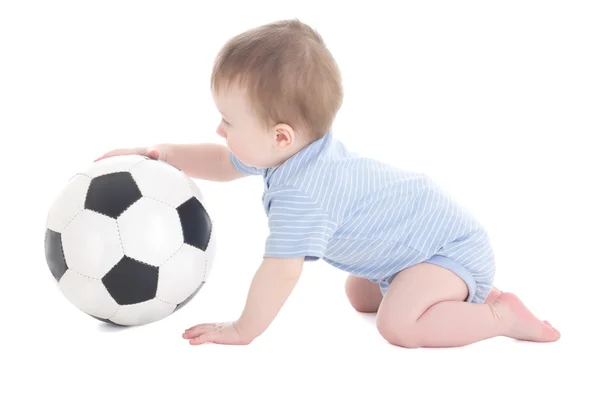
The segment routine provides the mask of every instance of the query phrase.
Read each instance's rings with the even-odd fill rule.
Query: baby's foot
[[[494,287],[493,287],[491,291],[485,301],[485,304],[493,304],[502,293],[498,288]]]
[[[558,340],[561,335],[549,322],[540,320],[534,316],[517,296],[511,293],[504,292],[500,294],[490,306],[494,309],[501,322],[505,327],[505,331],[504,335],[515,339],[528,341],[541,342],[553,342]]]

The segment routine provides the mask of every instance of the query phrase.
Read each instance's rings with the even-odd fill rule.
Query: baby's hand
[[[274,319],[285,302],[299,279],[303,264],[304,257],[280,259],[266,257],[252,279],[245,307],[240,318],[232,322],[199,324],[186,330],[183,334],[183,338],[189,340],[190,344],[195,345],[206,343],[246,345],[252,342],[265,331]]]
[[[94,162],[101,160],[105,158],[116,156],[127,155],[140,155],[144,156],[158,160],[166,161],[166,152],[161,149],[157,146],[152,147],[147,147],[125,148],[116,149],[108,152],[104,154],[97,158]]]
[[[243,337],[237,329],[236,330],[235,322],[227,322],[225,323],[211,323],[199,324],[187,329],[182,336],[183,338],[189,340],[190,345],[198,345],[206,343],[211,343],[233,345],[246,345],[253,341]]]

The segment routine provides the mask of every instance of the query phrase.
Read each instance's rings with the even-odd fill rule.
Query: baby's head
[[[307,25],[297,20],[287,20],[267,24],[242,33],[229,40],[217,56],[211,78],[211,87],[215,103],[223,118],[216,132],[225,139],[230,150],[243,162],[252,166],[265,168],[277,166],[309,143],[322,137],[328,132],[342,103],[343,93],[339,69],[332,55],[326,47],[320,35]]]

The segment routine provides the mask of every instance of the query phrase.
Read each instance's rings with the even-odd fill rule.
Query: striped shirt
[[[230,160],[237,169],[247,174],[263,176],[264,182],[263,205],[268,218],[269,234],[266,241],[264,256],[285,258],[304,256],[306,261],[323,260],[344,271],[376,282],[398,271],[402,267],[424,261],[436,254],[450,256],[464,251],[461,247],[461,239],[483,231],[478,222],[457,204],[424,174],[404,171],[390,165],[349,152],[344,145],[330,133],[310,144],[279,166],[272,168],[257,168],[243,164],[234,154]],[[471,257],[474,261],[478,256],[476,250]],[[481,235],[482,244],[486,239],[485,235]]]

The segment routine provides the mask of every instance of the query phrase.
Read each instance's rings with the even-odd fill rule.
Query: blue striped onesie
[[[273,168],[257,168],[243,164],[235,155],[231,154],[231,161],[235,168],[249,175],[260,175],[264,178],[263,206],[268,218],[269,233],[265,246],[264,257],[293,257],[304,256],[306,261],[323,260],[333,266],[354,275],[377,283],[384,295],[392,280],[401,270],[417,263],[428,262],[451,270],[465,281],[469,290],[468,302],[483,303],[492,288],[495,269],[494,255],[488,236],[476,219],[455,202],[424,174],[403,171],[375,160],[358,156],[348,151],[329,131],[324,137],[308,145],[282,164]]]

